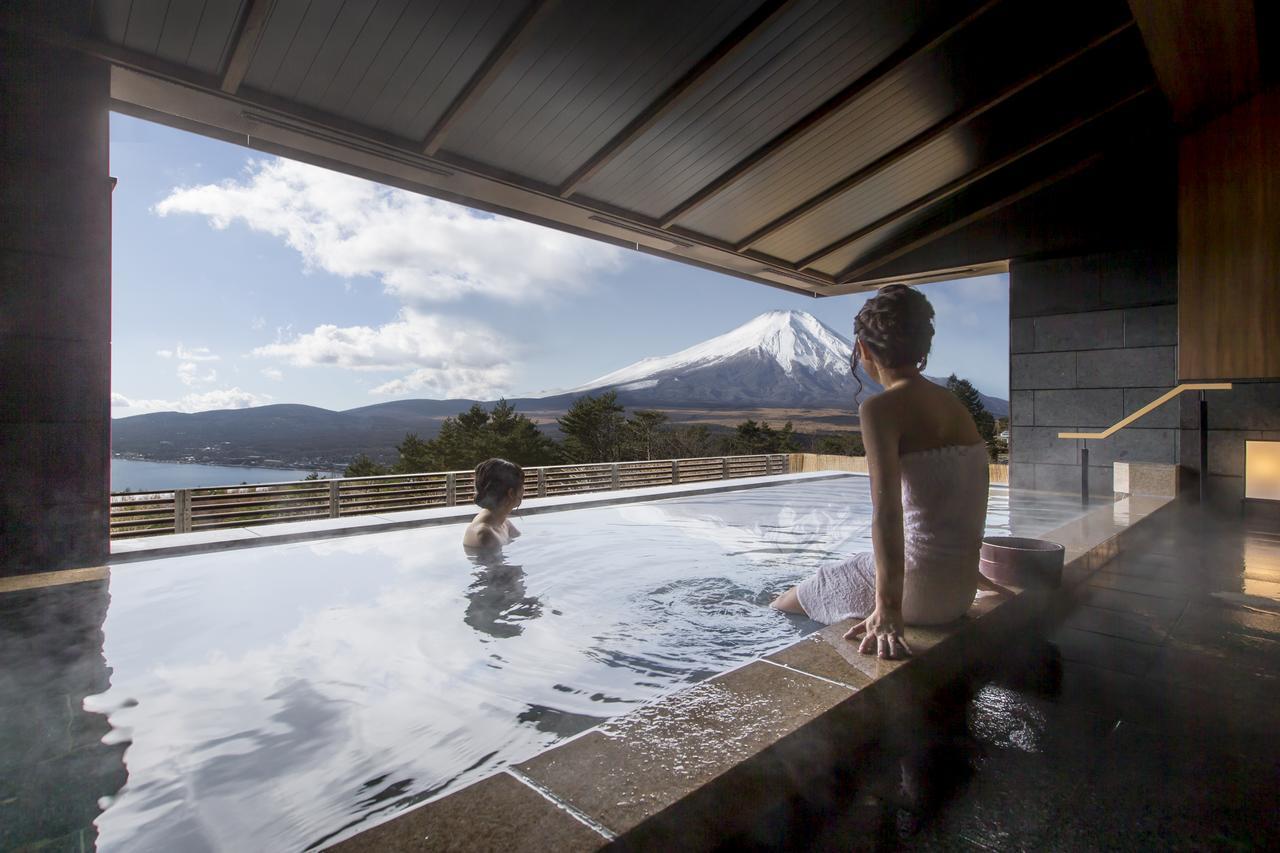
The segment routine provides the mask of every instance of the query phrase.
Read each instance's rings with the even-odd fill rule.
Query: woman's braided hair
[[[884,286],[876,296],[867,301],[855,317],[854,326],[855,339],[864,343],[874,354],[881,365],[892,368],[910,366],[923,370],[926,366],[934,332],[934,310],[925,296],[913,288],[900,284]],[[859,360],[856,345],[853,350],[851,364],[858,387],[857,396],[861,396],[863,386],[857,371]]]

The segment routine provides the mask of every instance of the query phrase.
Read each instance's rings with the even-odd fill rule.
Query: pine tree
[[[996,437],[995,419],[982,403],[980,394],[974,385],[967,380],[958,378],[955,374],[951,374],[947,381],[947,387],[962,403],[969,411],[979,432],[987,446],[992,459],[996,457],[995,435]]]
[[[562,446],[564,455],[569,461],[577,463],[595,463],[621,461],[625,428],[624,407],[617,403],[616,393],[608,392],[598,397],[588,395],[578,398],[558,423],[565,438]]]
[[[792,421],[787,421],[781,429],[776,430],[769,424],[748,419],[737,426],[734,434],[724,441],[724,452],[733,455],[750,455],[772,453],[793,452],[798,449]]]
[[[387,467],[375,462],[365,454],[359,454],[345,467],[343,477],[359,477],[376,476],[391,473]]]
[[[661,457],[657,455],[668,416],[662,412],[651,410],[640,410],[633,413],[631,418],[627,421],[627,450],[626,454],[629,459],[637,459],[650,460]]]
[[[822,436],[817,442],[817,452],[824,454],[855,456],[865,456],[865,449],[860,431],[849,431],[851,432]]]
[[[714,455],[718,452],[717,442],[706,425],[697,425],[666,429],[661,434],[661,447],[657,454],[658,458],[670,458],[675,459],[708,457]]]
[[[503,399],[498,402],[490,413],[486,428],[490,441],[483,446],[486,454],[483,458],[498,456],[526,467],[551,464],[558,460],[559,450],[555,442],[543,434],[534,422],[526,416],[517,412],[514,406]],[[476,464],[483,460],[478,458]]]
[[[552,464],[559,456],[555,442],[542,434],[535,423],[505,400],[499,400],[489,412],[479,403],[455,417],[445,419],[437,436],[429,441],[422,440],[415,434],[408,434],[397,447],[400,457],[395,469],[402,474],[444,470],[464,470],[473,468],[483,460],[498,456],[525,467]]]
[[[441,462],[434,449],[435,441],[423,441],[416,433],[410,433],[396,446],[400,457],[394,467],[397,473],[417,473],[440,470]]]
[[[987,411],[982,402],[980,394],[974,385],[967,380],[958,378],[954,373],[947,379],[947,387],[965,406],[969,411],[984,440],[989,439],[994,436],[995,421],[991,413]]]

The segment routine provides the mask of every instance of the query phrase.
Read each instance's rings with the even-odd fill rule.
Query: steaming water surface
[[[458,525],[146,562],[113,568],[104,634],[112,687],[85,702],[87,709],[108,714],[114,739],[131,741],[125,756],[129,780],[97,820],[101,849],[300,849],[352,834],[390,811],[457,788],[621,712],[789,643],[818,626],[768,609],[770,599],[826,561],[870,547],[867,479],[848,477],[644,503],[537,515],[515,520],[524,533],[498,558],[481,562],[463,554]],[[989,531],[1035,536],[1079,511],[1038,502],[1010,515],[1007,491],[992,490]]]

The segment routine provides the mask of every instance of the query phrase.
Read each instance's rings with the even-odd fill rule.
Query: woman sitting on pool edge
[[[464,532],[463,545],[468,548],[487,550],[498,549],[521,534],[507,518],[522,503],[524,472],[520,466],[501,458],[492,458],[480,463],[475,470],[475,501],[481,508]]]
[[[866,303],[855,317],[851,368],[856,378],[859,361],[884,390],[858,407],[870,478],[873,553],[859,553],[838,564],[827,565],[772,602],[775,609],[802,614],[828,625],[851,617],[862,620],[843,636],[851,640],[861,637],[860,652],[894,659],[912,653],[904,638],[904,624],[941,624],[960,618],[968,611],[980,583],[979,556],[987,509],[989,468],[987,448],[969,412],[950,391],[923,377],[934,331],[932,306],[921,293],[904,285],[889,285]]]

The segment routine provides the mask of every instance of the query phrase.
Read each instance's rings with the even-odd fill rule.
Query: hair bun
[[[877,295],[866,302],[855,318],[855,336],[873,352],[880,363],[889,368],[911,366],[923,369],[926,365],[934,331],[934,310],[926,297],[918,291],[904,284],[890,284],[880,289]]]

